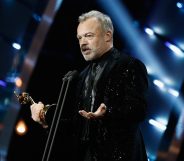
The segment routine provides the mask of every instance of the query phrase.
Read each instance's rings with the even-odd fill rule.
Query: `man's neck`
[[[98,58],[94,60],[91,61],[92,63],[97,62],[99,62],[104,59],[110,54],[114,47],[109,48],[106,52],[105,52]]]

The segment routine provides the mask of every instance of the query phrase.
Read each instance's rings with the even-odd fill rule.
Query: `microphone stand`
[[[61,117],[62,112],[66,98],[68,90],[70,84],[72,79],[73,79],[77,72],[78,71],[70,71],[64,76],[63,81],[60,92],[59,97],[56,108],[54,114],[54,115],[47,139],[46,144],[42,158],[42,161],[49,161],[49,160],[51,153],[53,145],[59,124]]]

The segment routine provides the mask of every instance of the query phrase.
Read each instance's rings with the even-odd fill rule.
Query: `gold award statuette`
[[[30,103],[31,105],[35,103],[33,99],[32,98],[28,93],[24,92],[20,94],[17,94],[14,90],[14,93],[18,100],[20,104],[26,104]],[[41,123],[43,127],[43,128],[47,128],[48,127],[47,123],[46,123],[44,118],[43,115],[45,115],[47,111],[51,106],[55,106],[57,104],[53,104],[49,105],[45,105],[42,112],[40,114]]]
[[[35,103],[31,96],[27,93],[25,92],[20,93],[22,94],[17,94],[14,90],[14,93],[21,105],[22,104],[28,104],[29,103],[34,104]]]
[[[31,105],[35,103],[35,102],[31,96],[27,93],[25,92],[20,93],[22,94],[17,94],[15,90],[14,93],[21,105],[22,104],[26,104],[30,103]],[[52,105],[48,104],[44,106],[43,110],[46,112],[50,107],[55,106],[57,105],[55,104],[50,104]]]

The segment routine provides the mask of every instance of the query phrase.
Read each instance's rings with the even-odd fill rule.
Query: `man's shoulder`
[[[119,51],[117,49],[117,52],[119,52],[119,57],[117,61],[117,64],[120,64],[118,65],[124,68],[131,67],[136,68],[138,68],[136,67],[141,68],[145,70],[145,68],[146,68],[144,63],[140,59],[133,56],[129,53],[125,51]]]
[[[117,63],[117,64],[122,65],[120,66],[125,65],[135,62],[133,61],[136,61],[136,58],[128,54],[127,52],[123,51],[116,50],[116,53],[117,57],[116,55]]]

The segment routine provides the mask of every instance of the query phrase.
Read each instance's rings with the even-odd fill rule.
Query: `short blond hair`
[[[101,12],[94,10],[90,11],[86,13],[83,13],[80,17],[79,15],[78,22],[80,23],[85,21],[90,18],[94,18],[93,17],[97,18],[97,20],[101,23],[102,27],[104,30],[105,31],[109,31],[109,29],[112,33],[113,35],[114,29],[113,24],[111,18],[107,15]]]

